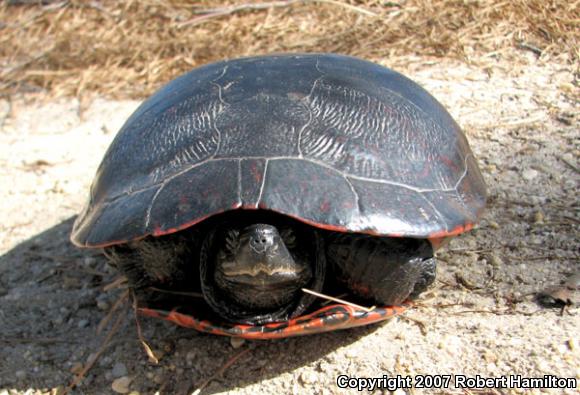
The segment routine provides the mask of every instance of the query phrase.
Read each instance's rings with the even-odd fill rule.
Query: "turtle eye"
[[[296,247],[296,238],[294,232],[291,228],[285,228],[281,231],[280,235],[283,241],[287,248],[292,249]]]
[[[230,254],[234,254],[237,250],[239,246],[239,231],[237,230],[230,230],[226,232],[225,243],[226,251]]]

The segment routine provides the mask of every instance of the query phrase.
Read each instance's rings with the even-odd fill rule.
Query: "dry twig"
[[[212,376],[206,380],[194,391],[193,391],[192,395],[199,395],[200,393],[210,382],[219,377],[231,366],[239,359],[250,351],[250,348],[245,348],[247,349],[242,350],[234,355],[219,369]]]
[[[87,373],[93,366],[110,344],[111,340],[118,330],[125,317],[124,311],[120,311],[118,315],[116,320],[106,337],[101,346],[89,361],[85,364],[81,370],[74,378],[70,384],[66,387],[62,393],[62,395],[66,395],[83,380]]]

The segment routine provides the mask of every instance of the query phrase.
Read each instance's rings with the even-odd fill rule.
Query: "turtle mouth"
[[[292,270],[282,267],[272,267],[265,263],[260,263],[248,268],[241,268],[234,270],[223,271],[223,275],[228,278],[262,278],[266,277],[274,279],[278,277],[282,279],[288,278],[291,279],[295,279],[300,273],[304,271],[303,269],[299,270]]]
[[[232,302],[250,309],[266,309],[275,307],[279,307],[291,302],[300,289],[308,280],[310,276],[301,275],[295,272],[279,272],[272,275],[261,272],[257,276],[247,274],[227,276],[216,272],[216,283]]]
[[[284,273],[249,275],[245,274],[239,275],[231,275],[233,276],[225,275],[222,279],[223,281],[229,283],[229,286],[247,286],[259,289],[269,290],[281,288],[291,287],[295,288],[297,283],[299,283],[301,276],[294,272],[291,273],[285,272]]]

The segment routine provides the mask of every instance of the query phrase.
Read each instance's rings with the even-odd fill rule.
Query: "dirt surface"
[[[489,187],[489,206],[480,226],[455,240],[439,254],[438,281],[414,309],[384,325],[278,341],[254,341],[236,345],[227,338],[203,335],[150,319],[140,318],[143,336],[159,358],[159,364],[150,363],[138,339],[134,316],[127,301],[108,315],[125,290],[120,287],[105,287],[118,277],[97,251],[76,250],[68,241],[72,221],[84,203],[94,172],[109,142],[139,102],[108,101],[100,98],[81,103],[74,99],[55,100],[45,96],[19,96],[0,102],[1,220],[0,227],[0,394],[61,393],[85,367],[89,368],[72,394],[134,393],[190,394],[201,388],[201,393],[295,393],[336,394],[346,392],[337,386],[337,376],[366,377],[431,375],[435,374],[498,377],[503,375],[580,377],[580,313],[576,305],[565,310],[540,308],[533,300],[534,294],[578,271],[580,243],[579,231],[580,143],[577,91],[571,66],[544,63],[530,56],[517,68],[490,60],[490,68],[474,68],[464,64],[417,58],[402,72],[419,82],[447,106],[465,130]],[[395,393],[479,393],[462,389],[412,389]],[[521,393],[525,390],[495,389],[484,393]],[[373,393],[390,393],[386,388]]]

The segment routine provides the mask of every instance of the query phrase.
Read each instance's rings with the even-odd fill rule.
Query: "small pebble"
[[[104,311],[108,310],[110,306],[109,305],[106,301],[102,300],[98,300],[97,303],[97,308],[102,311]]]
[[[525,180],[530,181],[537,177],[539,172],[533,169],[527,169],[523,171],[522,176]]]
[[[261,368],[265,366],[269,362],[265,359],[260,359],[253,362],[256,368]]]
[[[502,260],[495,254],[493,253],[488,256],[489,261],[493,267],[498,267],[502,266]]]
[[[22,296],[22,291],[19,289],[11,289],[8,294],[5,295],[5,300],[10,301],[15,301],[19,300]]]
[[[345,356],[350,359],[354,359],[358,357],[358,353],[356,349],[352,348],[346,349]]]
[[[80,288],[82,285],[81,281],[77,278],[73,277],[64,277],[61,282],[62,286],[62,288],[68,290],[73,289]]]
[[[188,351],[185,357],[186,361],[189,362],[193,362],[195,360],[197,353],[195,350],[191,350],[189,351]]]
[[[111,372],[113,377],[116,378],[123,377],[121,376],[126,376],[128,372],[126,367],[125,364],[124,364],[120,362],[116,362],[113,367]]]
[[[463,349],[463,342],[460,337],[452,335],[448,335],[443,337],[440,341],[437,346],[439,348],[448,352],[452,355],[460,355]]]
[[[129,387],[132,380],[132,378],[127,376],[126,376],[115,379],[112,383],[112,389],[117,393],[125,394],[129,392],[130,391]]]
[[[319,368],[321,372],[328,373],[332,372],[334,369],[333,365],[323,361],[323,362],[320,363]]]
[[[89,256],[84,258],[83,263],[86,266],[91,266],[95,264],[97,260],[95,257]]]
[[[536,362],[536,368],[541,372],[549,372],[554,370],[552,369],[551,369],[550,365],[546,360],[542,359],[538,359]]]
[[[302,383],[307,384],[312,384],[316,382],[318,377],[317,376],[314,372],[310,371],[304,371],[300,376]]]
[[[169,340],[165,340],[161,342],[161,349],[164,354],[166,354],[173,353],[175,349],[175,344],[173,341]]]
[[[89,320],[85,319],[81,319],[77,324],[78,328],[86,328],[89,324]]]
[[[112,362],[112,358],[108,356],[103,356],[105,357],[100,358],[98,362],[98,365],[101,367],[105,367],[110,366]]]
[[[494,353],[488,350],[483,354],[483,356],[486,362],[491,363],[495,363],[498,359],[497,355]]]
[[[534,214],[534,223],[539,224],[544,223],[544,215],[542,211],[536,211]]]
[[[233,348],[236,349],[240,348],[244,343],[245,345],[245,339],[236,337],[231,337],[230,339],[230,343]]]
[[[558,353],[562,355],[567,354],[565,353],[569,350],[568,349],[567,345],[563,344],[558,344],[554,346],[556,347],[555,348]]]
[[[162,372],[157,372],[153,377],[152,381],[158,384],[162,384],[165,380],[165,378]]]

